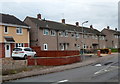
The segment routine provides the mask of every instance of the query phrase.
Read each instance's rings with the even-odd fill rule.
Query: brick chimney
[[[108,27],[107,25],[107,29],[110,29],[109,25]]]
[[[62,19],[62,23],[66,24],[65,23],[65,19]]]
[[[41,19],[41,14],[37,14],[37,19],[41,20],[39,19]]]
[[[90,28],[93,29],[93,25],[90,25]]]
[[[76,22],[76,26],[79,26],[79,22]]]

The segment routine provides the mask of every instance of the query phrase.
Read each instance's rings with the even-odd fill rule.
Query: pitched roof
[[[120,31],[115,30],[111,29],[108,29],[104,28],[104,29],[109,31],[113,33],[115,35],[120,35]]]
[[[36,24],[37,24],[38,27],[43,28],[53,29],[58,30],[64,31],[67,30],[73,31],[82,32],[82,26],[78,26],[69,24],[65,24],[63,23],[57,22],[46,20],[40,20],[36,18],[30,17],[25,17],[28,18],[33,22]],[[99,31],[96,29],[84,27],[83,28],[84,33],[91,33],[99,35],[105,35],[103,34]]]
[[[1,14],[0,12],[0,19],[1,17],[0,22],[2,23],[15,25],[27,26],[29,26],[14,16],[13,15],[5,14]]]

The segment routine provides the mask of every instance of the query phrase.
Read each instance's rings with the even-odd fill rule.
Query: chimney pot
[[[117,31],[117,28],[114,29]]]
[[[76,26],[79,26],[79,22],[76,22]]]
[[[93,25],[90,25],[90,28],[93,28]]]
[[[62,19],[62,23],[66,24],[65,23],[65,19]]]
[[[110,29],[109,25],[108,27],[107,25],[107,29]]]
[[[37,14],[37,18],[40,19],[41,19],[41,14]]]

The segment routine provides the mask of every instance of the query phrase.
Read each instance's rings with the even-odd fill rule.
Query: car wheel
[[[26,60],[27,59],[27,55],[24,55],[24,59]]]

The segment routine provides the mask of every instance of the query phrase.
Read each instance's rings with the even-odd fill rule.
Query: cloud
[[[16,16],[22,20],[25,20],[23,19],[27,16],[37,17],[35,16],[39,13],[43,14],[42,15],[42,17],[47,19],[55,21],[60,22],[61,19],[64,18],[66,19],[66,23],[73,24],[75,24],[76,21],[79,21],[81,23],[84,21],[88,20],[90,22],[86,24],[83,26],[88,26],[92,24],[93,24],[94,27],[99,29],[100,30],[108,25],[112,27],[113,28],[117,27],[118,13],[117,14],[118,6],[118,0],[28,0],[30,1],[26,0],[1,0],[0,2],[2,2],[2,13],[12,14]]]

